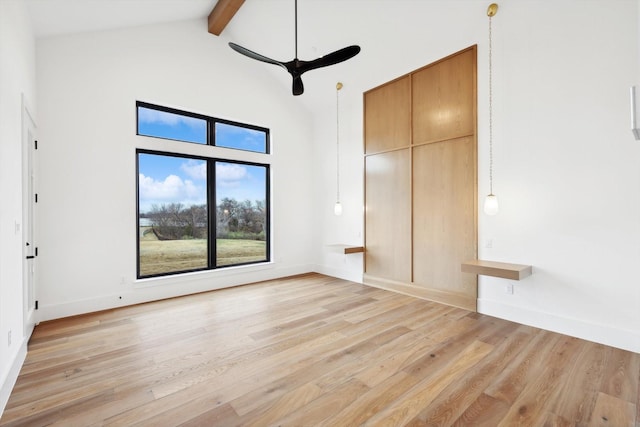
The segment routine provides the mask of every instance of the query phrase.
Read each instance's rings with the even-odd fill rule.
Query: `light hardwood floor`
[[[425,425],[548,426],[640,426],[639,399],[640,354],[633,353],[451,307],[316,274],[311,274],[48,322],[37,326],[30,343],[28,355],[0,424],[4,426],[290,426]]]

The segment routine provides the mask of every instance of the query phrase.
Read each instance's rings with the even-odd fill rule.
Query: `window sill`
[[[274,262],[271,261],[262,263],[247,265],[234,266],[217,269],[173,274],[171,275],[137,279],[133,283],[134,289],[145,288],[163,285],[168,285],[202,280],[212,278],[224,277],[247,273],[272,269],[275,267]]]

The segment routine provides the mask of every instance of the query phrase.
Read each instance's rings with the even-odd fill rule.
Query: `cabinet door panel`
[[[466,260],[476,258],[476,219],[475,147],[473,136],[415,147],[413,154],[413,235],[413,268],[415,285],[456,295],[468,297],[475,311],[475,301],[477,297],[477,276],[461,273],[461,263]]]
[[[410,146],[410,77],[408,76],[365,93],[365,153],[370,154]]]
[[[412,77],[413,109],[413,145],[470,135],[475,133],[475,49],[471,49],[436,63],[414,73]]]
[[[369,275],[394,281],[409,282],[411,270],[411,231],[410,168],[409,149],[405,149],[367,156],[365,160],[366,190],[366,232],[365,273]]]

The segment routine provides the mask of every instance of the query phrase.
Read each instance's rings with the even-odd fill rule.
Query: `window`
[[[236,125],[229,123],[217,122],[214,124],[215,132],[215,146],[265,153],[266,153],[267,145],[267,134],[263,131],[259,129],[253,129]]]
[[[216,146],[221,147],[261,153],[269,153],[269,129],[197,114],[137,101],[137,134],[141,135]]]
[[[157,107],[152,108],[147,104],[138,103],[137,114],[137,134],[142,135],[202,144],[207,144],[207,120],[200,117],[169,109],[160,109]]]
[[[216,199],[216,266],[221,266],[266,261],[267,209],[267,183],[268,169],[263,165],[255,165],[215,161],[216,183],[215,189]]]
[[[141,278],[269,261],[269,165],[256,163],[179,153],[170,153],[139,148],[136,152],[137,170],[137,277]],[[231,134],[240,135],[226,140],[234,148],[248,151],[259,146],[255,141],[263,145],[265,153],[268,143],[268,132],[263,132],[261,137],[254,136],[261,132],[251,127],[247,133],[239,124],[232,124]],[[161,125],[155,128],[156,137],[190,142],[185,135],[192,135],[191,130],[179,119],[171,119],[173,124],[167,122],[162,125],[183,127],[184,134],[174,128],[163,134]],[[149,119],[138,104],[138,132],[146,126],[142,122]],[[206,128],[217,123],[205,118]]]

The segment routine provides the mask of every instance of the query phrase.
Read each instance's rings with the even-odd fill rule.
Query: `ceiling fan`
[[[304,86],[301,77],[302,74],[311,70],[336,64],[347,60],[358,54],[361,50],[359,46],[353,45],[343,48],[311,61],[298,60],[297,23],[297,0],[295,0],[295,58],[289,62],[278,61],[252,51],[234,43],[229,42],[230,47],[239,53],[256,60],[280,66],[286,69],[291,75],[293,79],[292,86],[292,91],[293,95],[301,95],[304,91]]]

